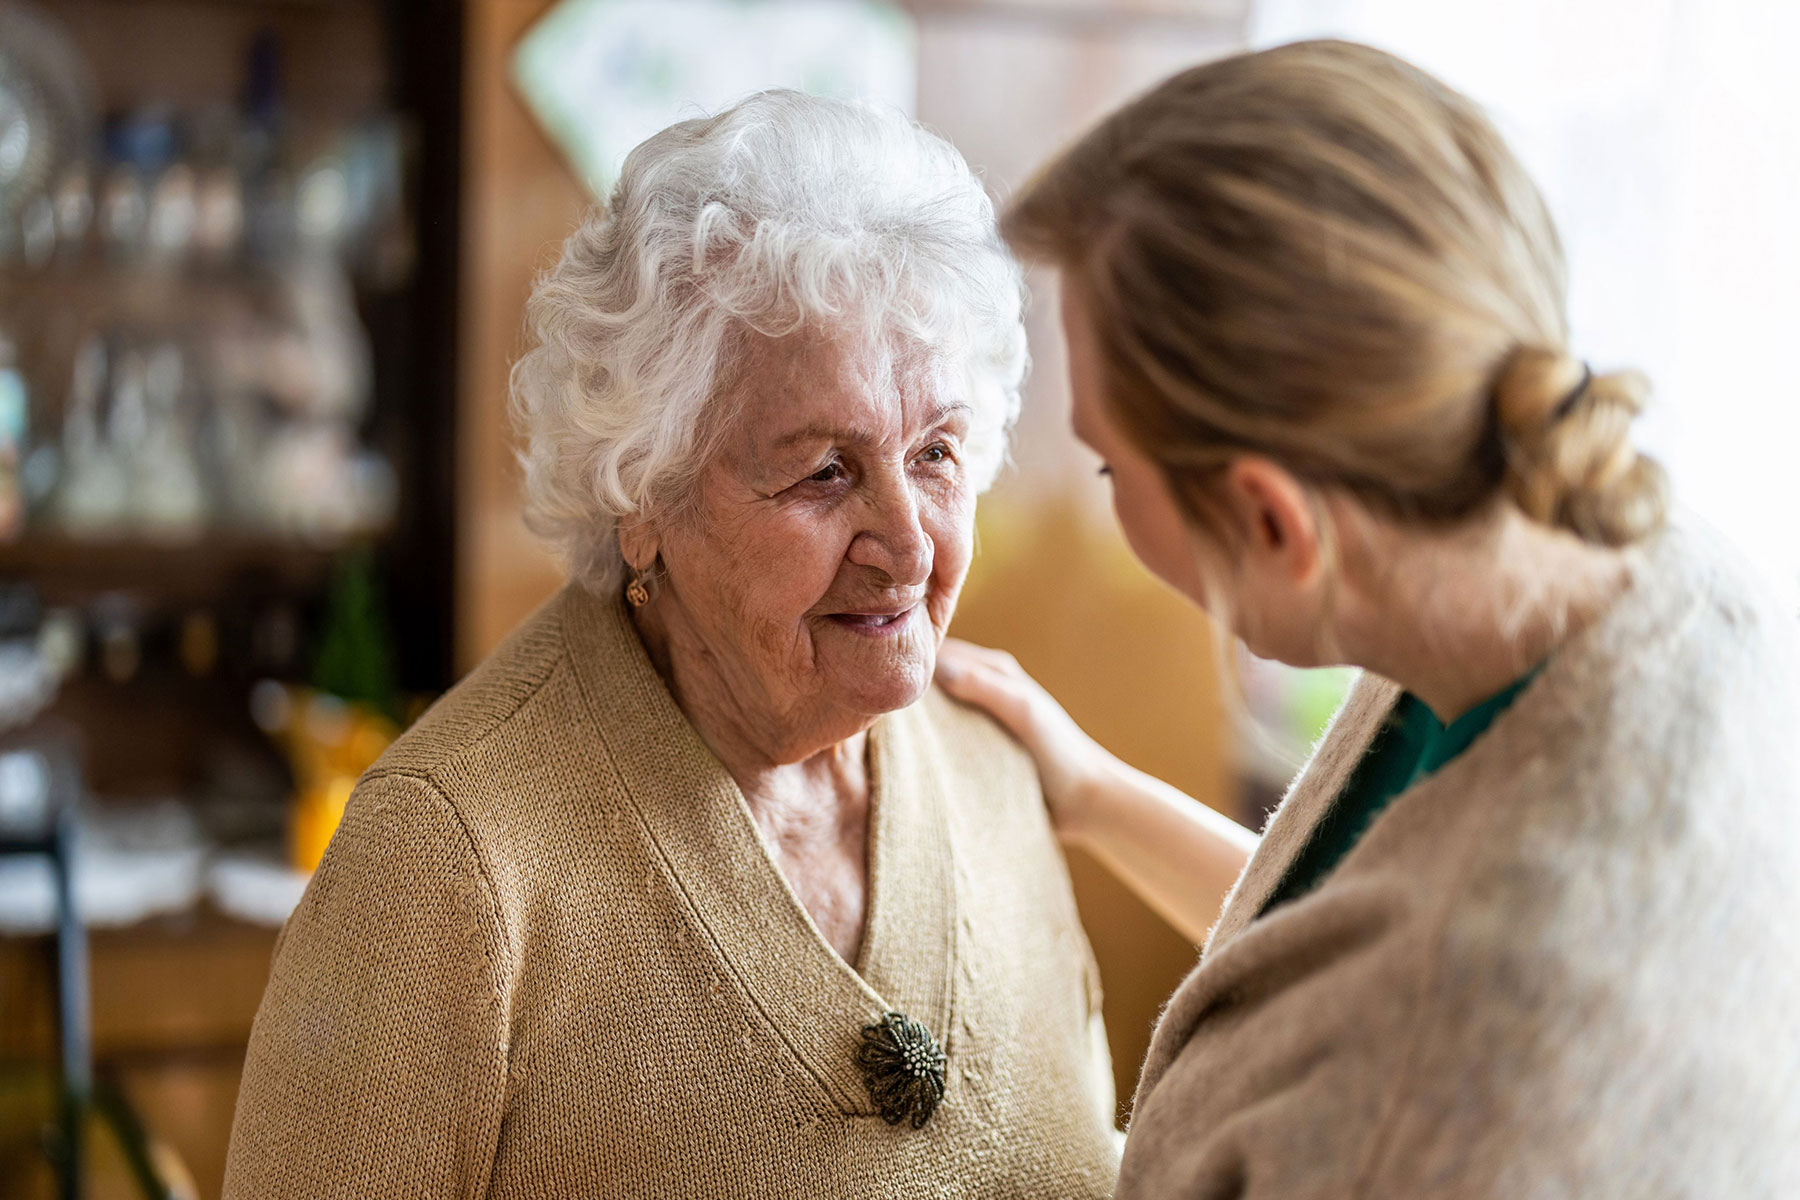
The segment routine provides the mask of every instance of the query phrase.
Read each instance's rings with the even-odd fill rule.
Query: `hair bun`
[[[1590,542],[1620,547],[1639,540],[1661,526],[1668,506],[1666,473],[1653,458],[1639,453],[1631,439],[1632,425],[1649,400],[1649,381],[1636,370],[1587,376],[1583,365],[1564,351],[1525,346],[1514,352],[1501,370],[1493,390],[1494,413],[1506,460],[1504,488],[1521,510],[1537,521],[1570,531]]]

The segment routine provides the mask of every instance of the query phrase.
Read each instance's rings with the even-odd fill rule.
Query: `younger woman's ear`
[[[1308,490],[1292,474],[1266,458],[1245,455],[1233,461],[1225,471],[1224,492],[1237,521],[1246,554],[1274,565],[1294,586],[1308,586],[1315,581],[1322,560],[1317,523]]]

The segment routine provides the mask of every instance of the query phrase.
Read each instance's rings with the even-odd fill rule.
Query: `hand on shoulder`
[[[1073,836],[1082,821],[1095,784],[1115,761],[1113,756],[1086,734],[1043,687],[1027,674],[1011,654],[952,638],[945,641],[937,660],[937,681],[953,698],[986,711],[1024,745],[1036,761],[1052,823],[1063,837]]]

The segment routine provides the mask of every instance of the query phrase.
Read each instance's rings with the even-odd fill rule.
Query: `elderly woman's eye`
[[[833,462],[808,477],[808,482],[823,483],[832,482],[842,474],[842,468],[839,463]]]
[[[942,443],[937,443],[926,449],[921,456],[921,460],[930,463],[936,463],[948,460],[951,456],[949,448]]]

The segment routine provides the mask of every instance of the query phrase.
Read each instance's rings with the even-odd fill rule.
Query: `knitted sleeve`
[[[502,1115],[507,1063],[509,953],[491,888],[466,829],[448,801],[426,779],[387,773],[362,780],[351,800],[343,822],[278,945],[271,977],[253,1028],[231,1139],[224,1190],[225,1198],[478,1197],[485,1191]]]

